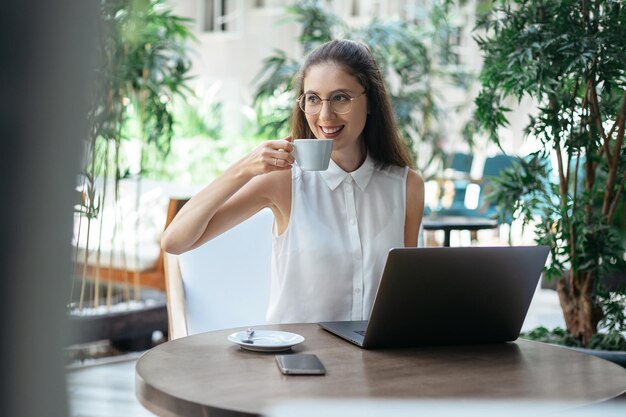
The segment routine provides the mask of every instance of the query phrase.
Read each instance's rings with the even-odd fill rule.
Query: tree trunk
[[[571,271],[565,273],[565,275],[557,284],[557,290],[567,329],[569,333],[581,340],[583,345],[587,346],[592,336],[597,333],[597,326],[602,316],[602,310],[594,301],[592,294],[592,278],[589,273],[583,274],[572,274]]]

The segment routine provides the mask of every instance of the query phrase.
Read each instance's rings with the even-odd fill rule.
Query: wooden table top
[[[268,407],[282,400],[349,398],[388,399],[407,399],[538,400],[561,401],[576,406],[610,399],[626,392],[626,370],[610,362],[565,348],[523,340],[512,343],[488,345],[433,347],[386,350],[363,350],[325,331],[315,324],[260,326],[254,328],[288,331],[304,335],[305,342],[292,348],[294,353],[316,353],[328,370],[326,376],[284,376],[277,368],[273,353],[261,353],[246,351],[227,341],[227,336],[238,329],[233,329],[204,333],[167,342],[148,351],[138,361],[136,367],[136,396],[145,407],[160,416],[258,416]]]

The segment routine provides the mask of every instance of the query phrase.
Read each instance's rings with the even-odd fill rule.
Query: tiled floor
[[[70,416],[75,417],[153,417],[154,415],[142,407],[136,398],[134,392],[134,382],[135,378],[134,371],[136,357],[119,362],[82,368],[68,372],[67,380],[70,409]]]

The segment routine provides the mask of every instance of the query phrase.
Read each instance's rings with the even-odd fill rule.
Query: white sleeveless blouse
[[[368,320],[389,249],[404,246],[404,229],[406,210],[406,182],[408,167],[389,166],[382,168],[376,167],[374,160],[368,156],[362,166],[352,173],[345,172],[331,160],[327,171],[303,171],[296,166],[292,170],[292,204],[288,227],[282,235],[273,235],[272,273],[269,306],[266,317],[269,323],[312,322],[342,320]]]

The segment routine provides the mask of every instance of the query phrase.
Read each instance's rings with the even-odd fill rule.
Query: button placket
[[[353,262],[353,287],[352,320],[361,320],[363,317],[363,266],[361,261],[362,255],[362,249],[358,227],[353,182],[351,176],[347,176],[343,186],[346,204],[346,210],[348,217],[349,228],[348,226],[351,248],[350,246]]]

